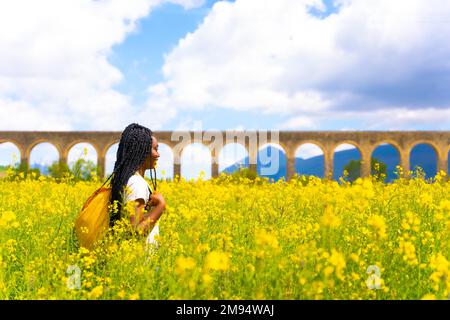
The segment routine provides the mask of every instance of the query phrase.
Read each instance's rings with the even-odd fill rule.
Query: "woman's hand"
[[[152,205],[154,206],[158,206],[166,208],[165,207],[166,205],[165,200],[161,193],[155,191],[155,192],[151,194],[150,199]]]
[[[160,193],[155,191],[155,192],[150,195],[150,203],[154,206],[148,214],[144,215],[144,219],[140,222],[137,228],[139,230],[146,232],[153,227],[153,226],[159,219],[165,209],[166,205],[164,198]]]

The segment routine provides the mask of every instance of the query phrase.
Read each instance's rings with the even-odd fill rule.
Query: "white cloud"
[[[77,160],[82,159],[87,161],[91,161],[96,164],[97,164],[97,153],[95,149],[91,144],[87,143],[78,143],[71,148],[68,154],[68,163],[71,167],[75,164]],[[85,148],[87,152],[85,154]]]
[[[167,1],[169,2],[181,5],[186,9],[189,9],[201,6],[204,4],[205,0],[171,0]]]
[[[18,163],[20,163],[20,151],[17,147],[17,146],[12,143],[8,142],[3,142],[5,143],[0,143],[0,166],[14,165]]]
[[[187,131],[194,130],[201,131],[205,128],[203,128],[203,123],[201,120],[195,119],[190,116],[183,116],[179,121],[175,128],[176,131]]]
[[[37,164],[45,166],[50,166],[54,161],[58,161],[59,157],[58,151],[54,145],[50,143],[44,142],[45,143],[40,143],[33,147],[30,154],[29,164],[33,167],[34,164]]]
[[[307,12],[312,5],[324,11],[325,7],[321,0],[242,0],[217,2],[196,31],[187,34],[165,58],[163,69],[164,81],[150,86],[148,103],[138,109],[131,105],[131,98],[113,89],[123,78],[122,73],[108,61],[113,46],[121,43],[131,33],[136,31],[136,22],[149,14],[152,9],[165,2],[177,3],[187,9],[203,5],[204,0],[111,0],[93,1],[48,0],[34,1],[19,0],[0,2],[0,115],[0,130],[73,130],[78,129],[115,130],[134,120],[157,130],[187,110],[213,110],[215,106],[239,110],[254,110],[266,114],[279,114],[291,118],[285,124],[273,124],[280,129],[317,129],[327,120],[355,120],[368,130],[400,130],[423,127],[445,131],[450,125],[450,71],[448,39],[450,35],[450,4],[444,0],[411,0],[407,2],[387,0],[334,0],[341,6],[339,12],[320,20]],[[179,128],[192,129],[194,120],[188,116],[179,122]]]
[[[192,179],[196,179],[199,175],[202,170],[205,174],[205,179],[211,178],[211,156],[210,152],[208,148],[198,143],[193,143],[186,147],[183,151],[181,157],[181,174],[186,180]]]
[[[376,110],[350,111],[330,112],[329,117],[343,122],[349,119],[355,120],[363,130],[413,130],[417,129],[432,130],[447,130],[450,126],[450,108],[448,109],[427,108],[419,109],[397,108],[393,107],[384,109]],[[322,117],[316,121],[323,121]]]
[[[347,150],[355,149],[356,147],[354,145],[346,143],[344,143],[339,145],[335,148],[334,152],[337,152]]]
[[[305,143],[300,146],[296,151],[296,157],[298,157],[304,159],[308,159],[316,156],[323,155],[323,151],[320,148],[320,147],[315,144],[311,143]]]
[[[290,129],[299,130],[310,129],[314,129],[318,127],[317,125],[312,118],[303,116],[299,116],[294,118],[289,119],[286,123],[280,124],[279,127],[281,129]]]
[[[146,16],[156,6],[166,2],[176,3],[188,8],[201,5],[205,0],[105,0],[101,1],[81,0],[44,0],[36,1],[19,0],[15,1],[1,1],[0,9],[0,113],[11,115],[11,117],[0,117],[0,126],[1,130],[68,130],[75,129],[116,130],[132,120],[137,120],[129,98],[113,89],[123,78],[122,73],[107,60],[113,46],[122,42],[126,36],[135,30],[137,20]]]
[[[390,126],[408,127],[430,108],[446,116],[450,106],[450,71],[448,39],[450,35],[450,3],[445,0],[411,0],[407,2],[387,0],[335,0],[340,7],[338,12],[320,20],[309,13],[311,5],[323,10],[325,5],[320,0],[237,0],[233,2],[217,2],[196,31],[186,35],[166,57],[162,70],[166,80],[150,87],[149,108],[167,110],[168,117],[175,117],[180,110],[210,110],[216,106],[240,110],[256,110],[268,114],[278,114],[294,117],[284,127],[308,126],[313,129],[321,124],[317,121],[344,113],[356,120],[359,116],[366,118],[368,113],[387,114],[389,119],[377,119],[375,127],[380,123]],[[450,118],[431,116],[441,126],[447,125]],[[400,110],[415,110],[409,116],[389,115]]]
[[[241,144],[233,143],[229,143],[222,148],[219,154],[218,160],[219,162],[219,171],[221,171],[234,164],[243,160],[247,157],[248,157],[248,153],[245,148]]]

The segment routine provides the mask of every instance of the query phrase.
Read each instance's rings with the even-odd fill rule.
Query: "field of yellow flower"
[[[93,251],[78,249],[72,233],[75,218],[87,197],[100,186],[101,182],[56,181],[45,177],[37,179],[0,180],[0,299],[416,299],[427,298],[448,299],[450,292],[450,182],[442,171],[431,183],[418,178],[400,179],[391,184],[383,184],[371,178],[359,179],[352,184],[318,179],[282,181],[271,183],[259,178],[254,182],[245,178],[222,177],[213,180],[160,182],[157,189],[164,195],[168,206],[160,221],[160,248],[152,254],[144,248],[145,240],[126,232],[127,224],[119,225],[114,235],[108,235],[103,244]]]

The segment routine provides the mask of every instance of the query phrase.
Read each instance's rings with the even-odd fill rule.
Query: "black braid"
[[[152,153],[152,137],[153,133],[150,129],[135,123],[128,125],[122,133],[117,152],[117,156],[111,183],[112,189],[110,202],[112,203],[117,200],[118,210],[116,214],[112,213],[110,217],[110,226],[113,226],[116,221],[120,220],[123,201],[123,195],[124,189],[129,179],[138,169],[144,162],[147,156]]]

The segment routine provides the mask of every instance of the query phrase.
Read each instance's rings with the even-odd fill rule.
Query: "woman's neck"
[[[137,171],[143,178],[145,174],[145,169],[143,167],[140,167],[140,169],[139,167]]]

